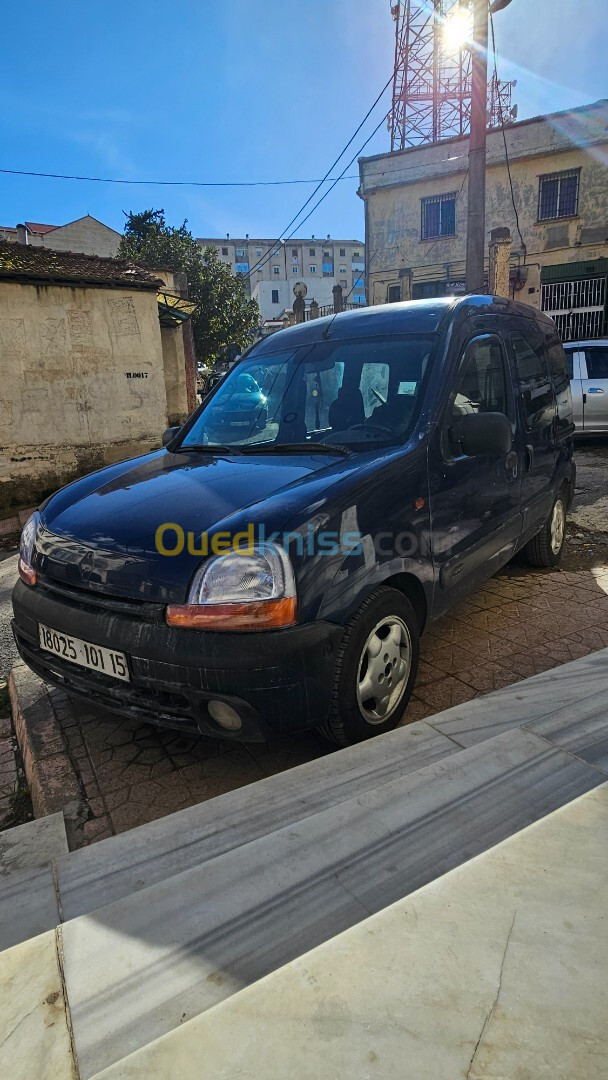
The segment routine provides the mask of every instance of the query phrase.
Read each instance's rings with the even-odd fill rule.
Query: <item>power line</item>
[[[514,193],[507,141],[506,136],[504,114],[500,94],[498,94],[498,103],[505,154],[505,158],[509,182],[512,203],[515,215],[516,225],[524,255],[524,264],[525,266],[527,255],[527,250],[520,226],[519,215]],[[489,4],[489,13],[493,51],[494,67],[497,83],[498,81],[497,58],[496,38],[494,26],[492,6]]]
[[[329,181],[331,173],[343,156],[358,134],[392,82],[393,77],[393,72],[368,111],[323,178],[296,214],[273,243],[268,253],[253,266],[248,274],[249,279],[259,269],[263,267],[275,253],[273,249],[279,244],[286,234],[298,220],[303,212],[313,199],[324,183]],[[300,228],[326,196],[340,180],[345,178],[345,173],[361,151],[359,150],[343,170],[339,177],[333,180],[332,185],[307,216],[296,227]],[[364,145],[368,143],[373,135],[387,118],[390,112],[389,111]],[[293,233],[286,239],[292,239]]]
[[[223,182],[187,181],[138,180],[118,178],[96,177],[0,168],[0,174],[90,182],[110,184],[176,187],[184,186],[217,188],[232,187],[256,187],[319,184],[333,178],[327,176],[321,181],[314,179],[302,179],[259,181],[231,181]],[[350,176],[343,176],[339,179],[358,179],[357,173]]]
[[[0,174],[8,175],[90,182],[121,185],[142,186],[182,187],[186,186],[219,188],[228,187],[252,187],[285,186],[312,184],[320,184],[332,181],[336,178],[327,175],[321,180],[314,178],[301,178],[281,180],[251,181],[227,181],[219,182],[188,180],[141,180],[80,175],[76,174],[62,174],[37,171],[0,168]],[[403,166],[400,172],[414,171],[425,167],[419,164],[411,166]],[[467,155],[456,155],[441,159],[441,162],[451,162],[460,160]],[[358,173],[339,176],[339,180],[359,179]],[[382,169],[376,176],[385,176]]]

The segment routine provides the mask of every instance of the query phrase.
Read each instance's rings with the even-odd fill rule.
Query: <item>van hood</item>
[[[158,526],[171,522],[194,534],[196,547],[200,547],[200,533],[232,528],[238,518],[238,529],[263,521],[267,534],[280,529],[304,496],[301,488],[306,479],[324,469],[328,483],[353,470],[350,459],[333,458],[324,453],[237,455],[186,453],[173,454],[164,450],[93,473],[57,492],[43,508],[36,544],[36,563],[41,578],[109,595],[167,603],[184,601],[191,576],[201,561],[201,555],[190,555],[187,550],[171,557],[158,552],[155,541]],[[168,549],[176,545],[176,532],[167,530],[165,544]]]

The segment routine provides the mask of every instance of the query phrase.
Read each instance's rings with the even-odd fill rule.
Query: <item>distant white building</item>
[[[263,320],[273,320],[292,307],[294,299],[293,286],[297,283],[306,284],[306,303],[316,300],[320,307],[333,303],[333,285],[341,284],[344,300],[348,295],[348,302],[365,304],[365,246],[362,241],[352,240],[301,238],[277,242],[271,239],[233,238],[198,238],[197,242],[204,248],[210,246],[216,249],[221,260],[229,265],[233,272],[245,275],[252,297],[258,302]]]
[[[28,246],[95,255],[102,257],[116,257],[121,237],[120,233],[88,214],[64,225],[53,225],[27,221],[14,227],[10,226],[0,226],[0,240],[19,242]]]

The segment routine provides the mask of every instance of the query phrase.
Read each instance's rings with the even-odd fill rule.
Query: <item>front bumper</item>
[[[336,649],[343,630],[338,624],[320,621],[275,631],[229,633],[174,629],[165,625],[163,605],[111,599],[43,580],[33,589],[18,581],[13,593],[13,629],[19,654],[32,670],[46,680],[119,713],[163,726],[241,741],[265,741],[273,734],[290,734],[316,726],[326,718],[329,708]],[[131,680],[128,684],[80,667],[40,649],[38,631],[40,622],[57,630],[128,654]],[[239,711],[243,727],[236,733],[223,730],[209,715],[206,704],[212,699],[226,701]]]

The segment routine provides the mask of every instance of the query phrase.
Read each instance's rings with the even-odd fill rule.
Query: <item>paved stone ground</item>
[[[608,559],[605,564],[588,569],[535,570],[513,563],[464,603],[434,624],[424,636],[419,677],[403,722],[413,721],[608,646]],[[93,817],[84,826],[87,843],[127,829],[330,752],[324,742],[314,734],[275,739],[271,744],[239,744],[184,736],[179,733],[121,719],[78,702],[73,704],[62,691],[53,690],[53,703],[84,785]]]

